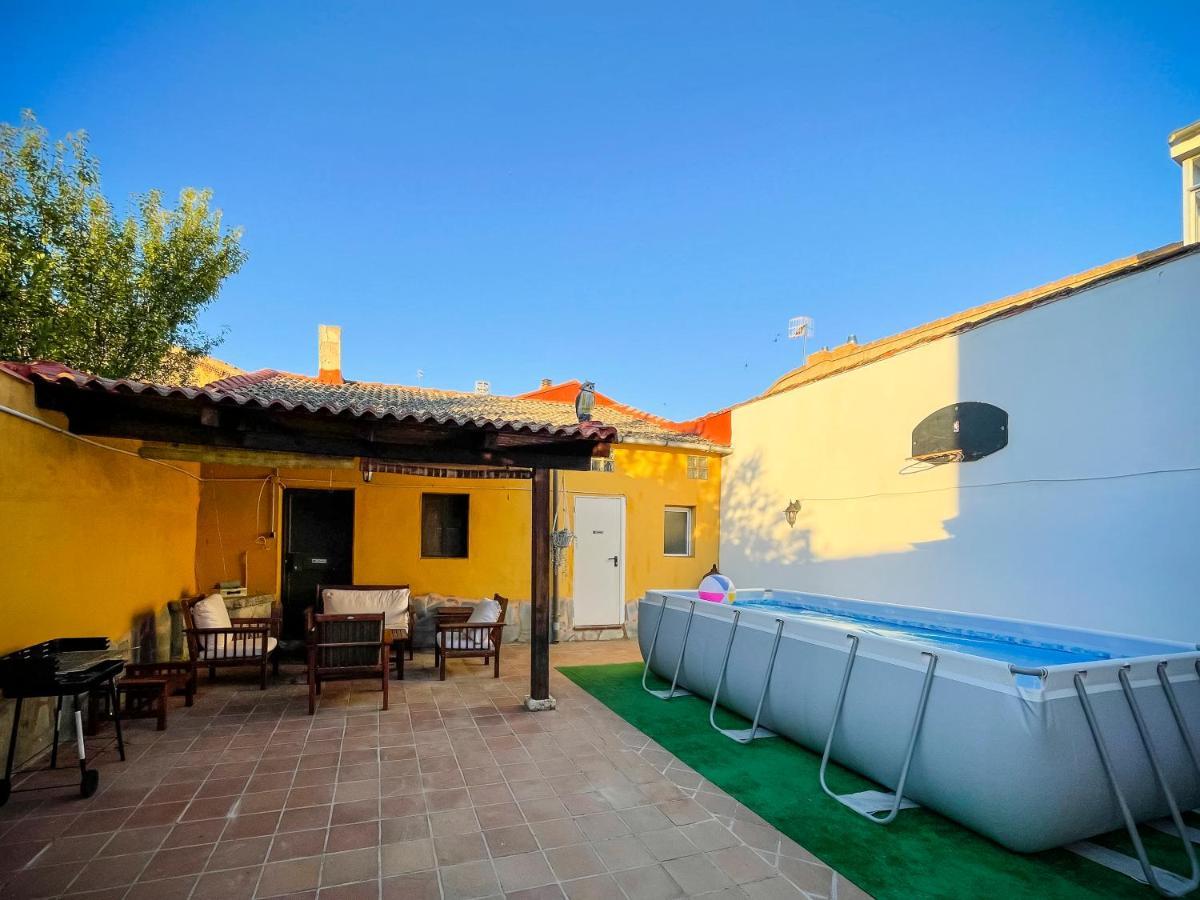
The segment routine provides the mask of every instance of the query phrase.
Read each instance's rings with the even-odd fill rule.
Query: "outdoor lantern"
[[[794,527],[796,520],[801,509],[801,503],[797,500],[791,500],[784,512],[784,516],[790,528]]]
[[[592,412],[595,405],[595,386],[593,382],[588,381],[581,384],[579,393],[576,398],[575,405],[578,421],[583,422],[590,421]]]
[[[362,463],[361,474],[363,482],[368,484],[372,482],[374,471],[370,463]]]

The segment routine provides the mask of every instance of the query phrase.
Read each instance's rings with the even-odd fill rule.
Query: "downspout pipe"
[[[559,585],[560,571],[558,563],[561,558],[560,551],[552,550],[552,558],[553,562],[550,586],[550,604],[551,620],[550,637],[551,643],[559,643]],[[551,469],[551,498],[553,513],[551,528],[552,533],[558,531],[559,513],[559,473],[558,469]]]

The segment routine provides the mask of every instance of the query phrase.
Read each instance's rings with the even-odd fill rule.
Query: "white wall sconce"
[[[583,422],[590,421],[592,412],[595,405],[595,386],[593,382],[588,381],[581,384],[579,393],[576,398],[575,405],[578,421]]]
[[[785,519],[790,527],[794,527],[796,521],[801,508],[801,503],[797,500],[791,500],[783,512]]]
[[[363,463],[361,470],[361,476],[364,483],[370,484],[373,479],[374,471],[369,463]]]

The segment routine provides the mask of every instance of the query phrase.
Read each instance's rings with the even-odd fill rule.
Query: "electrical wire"
[[[160,460],[146,458],[135,452],[100,442],[71,432],[36,417],[0,404],[0,412],[10,415],[23,421],[37,425],[56,433],[73,439],[85,444],[131,457],[142,461],[159,465],[200,482],[204,481],[202,477],[183,469]]]
[[[1038,484],[1076,483],[1127,479],[1159,475],[1200,472],[1200,465],[1191,467],[1169,468],[1090,476],[1070,476],[1055,478],[1032,478],[968,484],[960,484],[908,491],[889,491],[858,495],[835,497],[801,497],[802,502],[835,502],[861,500],[893,496],[904,496],[982,488]]]

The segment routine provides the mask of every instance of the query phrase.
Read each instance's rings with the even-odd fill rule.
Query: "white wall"
[[[1156,474],[1118,479],[1006,484],[1034,479],[1075,479],[1200,466],[1200,254],[1193,254],[1018,315],[738,408],[733,413],[733,454],[724,465],[720,567],[742,587],[775,587],[985,613],[1200,642],[1200,472]],[[930,412],[957,401],[985,401],[1009,411],[1010,446],[982,460],[905,473],[913,427]],[[788,528],[781,511],[794,498],[803,504],[795,528]]]

